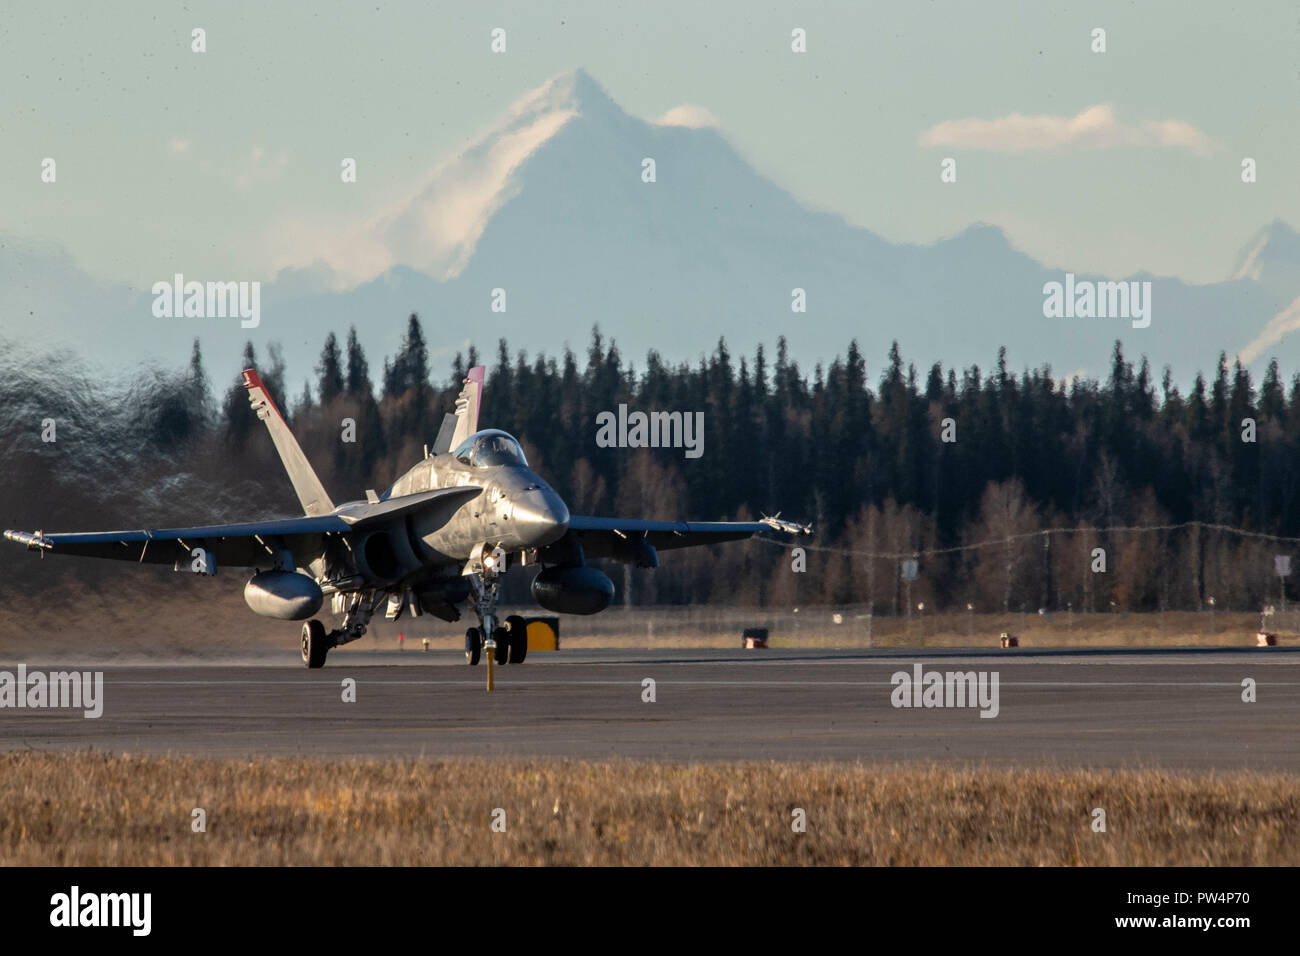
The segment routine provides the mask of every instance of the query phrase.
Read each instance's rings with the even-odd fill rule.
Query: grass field
[[[897,617],[868,615],[863,607],[748,608],[700,606],[612,607],[593,617],[561,616],[561,648],[739,648],[746,627],[768,627],[771,647],[816,648],[923,647],[996,647],[1002,631],[1017,635],[1022,647],[1253,646],[1262,619],[1257,611],[1136,613],[970,614],[963,611]],[[256,617],[244,604],[237,576],[197,580],[192,575],[169,575],[151,592],[109,590],[84,594],[71,601],[30,601],[14,594],[10,605],[23,611],[0,618],[0,649],[9,660],[196,659],[271,648],[297,654],[299,624]],[[349,647],[362,650],[397,649],[397,634],[405,634],[408,652],[428,637],[432,649],[461,649],[466,622],[450,623],[428,616],[391,623],[377,615],[367,636]],[[1300,643],[1300,615],[1290,612],[1269,619],[1268,629],[1282,633],[1282,643]],[[504,607],[501,613],[544,614],[538,607]]]
[[[561,617],[562,647],[739,647],[745,627],[766,627],[771,647],[800,648],[996,647],[1003,632],[1016,635],[1022,647],[1252,646],[1261,621],[1258,613],[1215,613],[1175,612],[1135,614],[970,614],[963,612],[897,617],[868,615],[863,608],[851,606],[791,609],[690,607],[612,608],[592,618]],[[1270,630],[1282,630],[1293,622],[1288,618],[1269,623]]]
[[[1300,778],[1249,774],[1188,775],[1149,771],[949,769],[823,764],[660,765],[625,762],[224,760],[27,752],[0,755],[0,865],[310,864],[961,865],[1296,865],[1300,860]],[[1106,833],[1092,831],[1093,809],[1106,810]],[[206,832],[192,831],[194,808],[206,810]],[[806,811],[806,833],[792,830],[795,809]],[[495,809],[504,810],[505,833],[492,830]]]

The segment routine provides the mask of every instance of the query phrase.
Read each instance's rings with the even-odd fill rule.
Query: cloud
[[[231,184],[237,189],[242,190],[277,179],[286,171],[289,162],[287,153],[283,150],[273,155],[268,154],[264,147],[256,145],[233,159],[211,158],[205,150],[199,150],[198,168],[201,172]],[[167,146],[172,155],[189,155],[190,141],[174,140]]]
[[[715,116],[705,107],[693,104],[683,104],[668,110],[652,122],[656,125],[694,128],[717,127],[719,123]]]
[[[245,189],[258,184],[274,180],[283,174],[288,164],[287,153],[283,150],[273,156],[269,156],[264,148],[259,145],[251,148],[246,157],[238,163],[233,175],[236,188]]]
[[[1180,120],[1147,120],[1129,124],[1118,120],[1111,105],[1099,104],[1087,108],[1074,117],[1014,114],[992,120],[972,118],[941,122],[923,132],[919,138],[920,145],[1011,153],[1058,149],[1170,148],[1187,150],[1204,156],[1219,148],[1211,138],[1193,126]]]

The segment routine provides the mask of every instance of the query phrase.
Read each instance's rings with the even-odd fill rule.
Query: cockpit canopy
[[[506,432],[495,429],[478,431],[471,435],[453,451],[454,457],[463,463],[476,468],[506,465],[514,465],[527,467],[527,461],[517,440]]]

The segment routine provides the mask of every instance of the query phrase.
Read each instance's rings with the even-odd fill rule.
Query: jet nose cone
[[[530,490],[521,495],[515,504],[514,515],[517,532],[528,547],[540,547],[560,539],[567,532],[570,516],[567,507],[559,495],[549,488]]]

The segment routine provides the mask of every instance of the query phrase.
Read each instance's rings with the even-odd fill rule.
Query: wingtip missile
[[[813,532],[811,525],[791,521],[780,518],[780,512],[773,516],[764,516],[760,519],[761,523],[778,532],[794,535],[809,535]]]
[[[4,538],[24,545],[30,550],[36,550],[43,551],[52,549],[53,545],[45,540],[43,534],[39,531],[32,533],[10,530],[4,530]]]

